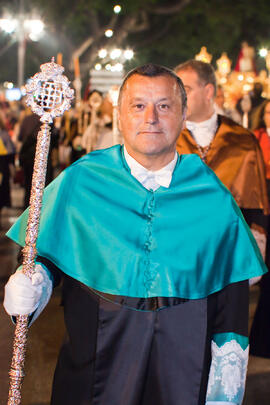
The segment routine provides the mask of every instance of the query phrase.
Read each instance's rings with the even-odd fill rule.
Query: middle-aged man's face
[[[210,84],[206,85],[200,82],[197,72],[191,69],[185,70],[180,70],[177,74],[183,82],[187,95],[187,120],[195,122],[200,122],[206,120],[212,116],[213,110],[212,110],[214,87]]]
[[[170,156],[175,150],[177,139],[182,128],[182,107],[180,91],[177,81],[168,75],[153,77],[149,77],[136,74],[128,79],[124,87],[119,108],[119,127],[122,132],[127,150],[132,157],[139,161],[141,156],[150,158],[160,156],[166,160],[166,156]]]

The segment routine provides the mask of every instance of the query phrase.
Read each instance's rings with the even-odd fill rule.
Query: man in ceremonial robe
[[[214,101],[216,89],[215,71],[210,64],[194,60],[190,60],[175,67],[175,71],[181,79],[187,92],[187,114],[186,127],[181,133],[177,142],[177,151],[181,154],[198,154],[202,159],[215,173],[224,185],[230,190],[242,212],[254,235],[264,257],[265,256],[268,203],[264,165],[261,150],[255,136],[249,131],[227,117],[216,114],[214,107]]]
[[[29,281],[19,268],[11,277],[5,289],[4,306],[10,315],[31,314],[31,323],[35,320],[48,301],[52,287],[63,278],[63,301],[67,334],[60,353],[53,382],[51,405],[188,405],[241,404],[244,392],[248,355],[248,279],[265,273],[264,264],[256,244],[232,196],[215,175],[196,155],[177,155],[176,142],[182,127],[186,111],[186,94],[181,80],[169,69],[150,63],[131,71],[126,77],[120,90],[119,101],[119,126],[124,138],[124,145],[93,152],[85,156],[66,169],[45,190],[37,248],[36,274]],[[23,246],[28,213],[27,210],[8,232],[8,236]]]

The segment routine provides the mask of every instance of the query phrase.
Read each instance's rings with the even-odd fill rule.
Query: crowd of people
[[[263,99],[254,112],[254,133],[228,117],[229,113],[219,114],[215,108],[216,95],[221,98],[222,88],[216,85],[215,73],[211,65],[201,61],[191,60],[177,66],[174,72],[166,68],[151,64],[132,70],[124,80],[119,93],[119,140],[114,148],[104,149],[114,144],[112,125],[112,104],[96,90],[89,94],[86,108],[79,107],[54,123],[47,176],[48,184],[63,169],[67,167],[46,190],[40,228],[37,270],[41,275],[39,285],[26,280],[20,269],[11,277],[7,285],[4,305],[10,315],[33,314],[32,323],[47,303],[53,287],[63,279],[63,299],[67,328],[67,338],[60,353],[53,385],[52,404],[90,404],[94,400],[101,405],[111,404],[200,405],[218,403],[240,405],[243,399],[248,353],[248,285],[260,281],[261,294],[251,334],[251,353],[269,358],[269,311],[269,280],[263,260],[270,265],[268,220],[269,216],[270,152],[270,102]],[[28,204],[36,136],[40,126],[37,116],[25,113],[15,134],[5,132],[14,145],[8,164],[13,164],[16,153],[24,174],[25,208]],[[23,246],[27,211],[7,234]],[[8,151],[4,135],[3,144]]]
[[[46,185],[50,183],[62,170],[87,153],[93,150],[109,147],[115,143],[112,132],[112,104],[107,94],[103,97],[97,90],[93,90],[84,102],[65,113],[64,117],[57,119],[51,127],[51,139],[47,170]],[[29,204],[37,135],[41,127],[40,118],[31,112],[31,108],[24,105],[23,101],[16,102],[3,101],[1,105],[0,126],[0,209],[11,206],[10,184],[14,183],[24,187],[25,192],[22,207],[27,208]],[[93,101],[96,96],[100,96],[100,104],[96,109]],[[119,133],[117,141],[122,141]]]

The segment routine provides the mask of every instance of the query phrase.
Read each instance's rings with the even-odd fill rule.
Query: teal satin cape
[[[228,284],[258,276],[267,271],[252,235],[230,193],[197,155],[179,155],[169,188],[161,187],[154,192],[146,189],[130,174],[130,170],[125,160],[122,147],[118,145],[108,149],[93,152],[85,156],[61,173],[45,190],[37,247],[38,254],[49,259],[65,273],[90,287],[105,293],[144,298],[158,296],[198,299],[220,290]],[[28,215],[27,209],[6,235],[23,246]]]

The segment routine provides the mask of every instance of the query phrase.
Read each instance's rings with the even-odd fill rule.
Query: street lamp
[[[25,19],[23,14],[21,11],[17,19],[13,18],[6,18],[0,19],[0,27],[5,33],[9,34],[13,34],[17,37],[18,45],[18,74],[17,79],[18,83],[18,87],[21,88],[24,83],[24,69],[25,57],[26,43],[27,39],[31,39],[33,41],[37,41],[39,40],[44,28],[44,24],[41,20],[37,19]]]
[[[259,51],[259,55],[264,58],[267,56],[268,51],[269,50],[265,48],[261,48]]]
[[[115,5],[113,9],[115,14],[119,14],[120,13],[122,8],[121,7],[120,5]]]
[[[105,35],[107,38],[111,38],[112,37],[114,33],[112,29],[108,29],[105,31]]]

